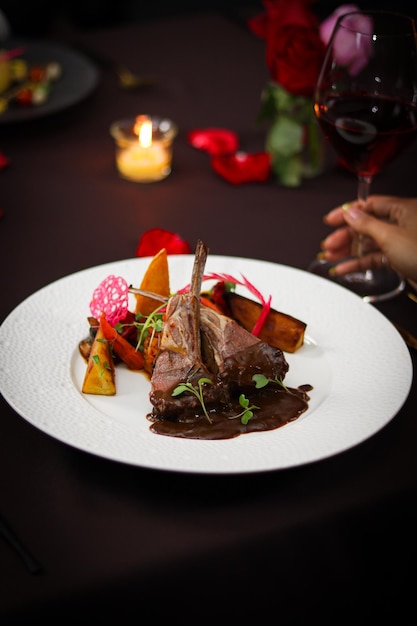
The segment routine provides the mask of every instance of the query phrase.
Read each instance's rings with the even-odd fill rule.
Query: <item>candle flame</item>
[[[136,118],[134,129],[134,133],[138,135],[139,145],[144,148],[150,147],[152,143],[152,122],[150,118],[144,115],[141,115]]]

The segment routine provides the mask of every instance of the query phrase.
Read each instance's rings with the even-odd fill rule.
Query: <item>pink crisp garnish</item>
[[[125,318],[128,311],[128,305],[129,289],[128,284],[125,279],[119,276],[110,275],[104,279],[94,291],[90,305],[90,310],[93,317],[100,319],[101,314],[105,313],[107,319],[111,325],[117,324],[121,319]]]

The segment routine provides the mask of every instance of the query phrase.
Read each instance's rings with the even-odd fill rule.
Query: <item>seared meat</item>
[[[159,352],[155,362],[153,373],[151,379],[151,388],[150,399],[155,411],[167,418],[185,408],[197,407],[199,403],[198,399],[192,394],[182,394],[179,398],[171,396],[173,391],[181,382],[190,382],[196,387],[199,379],[205,377],[216,382],[214,375],[210,373],[202,361],[201,352],[200,327],[200,306],[199,299],[208,248],[200,241],[197,246],[190,291],[184,294],[177,294],[170,298],[168,303],[164,325],[161,335]],[[219,389],[214,385],[207,385],[207,402],[218,402]]]
[[[269,378],[277,378],[283,380],[288,370],[288,364],[282,351],[272,347],[260,340],[231,319],[205,306],[200,305],[201,286],[207,255],[207,248],[201,241],[197,245],[190,291],[183,294],[177,294],[169,299],[160,345],[160,350],[156,359],[151,381],[150,401],[153,406],[153,416],[172,419],[191,409],[201,409],[199,400],[193,393],[186,393],[173,397],[172,392],[181,383],[191,383],[196,389],[201,378],[208,378],[212,384],[204,384],[204,401],[208,410],[220,403],[226,405],[234,398],[249,389],[254,390],[254,384],[252,378],[253,374],[262,374]]]
[[[282,351],[260,340],[233,320],[207,307],[202,306],[200,312],[200,327],[204,339],[203,343],[208,360],[215,363],[216,373],[232,396],[245,391],[248,387],[253,388],[254,383],[251,377],[255,374],[262,374],[268,378],[277,378],[283,380],[289,368],[288,364]]]

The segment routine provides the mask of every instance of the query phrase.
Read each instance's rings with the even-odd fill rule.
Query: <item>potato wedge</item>
[[[304,341],[304,336],[307,325],[303,322],[287,314],[271,309],[267,317],[264,325],[258,336],[262,340],[271,345],[289,353],[293,353],[303,345]],[[227,292],[224,297],[234,319],[242,325],[247,330],[252,331],[257,321],[262,310],[262,305],[259,303],[232,292]]]
[[[87,364],[87,367],[82,387],[82,392],[86,394],[111,396],[116,394],[115,375],[115,371],[109,343],[105,339],[102,331],[99,327],[93,342]]]
[[[152,259],[143,277],[139,288],[146,291],[155,293],[168,298],[170,294],[169,269],[166,249],[162,248]],[[135,314],[140,313],[146,317],[152,313],[157,307],[161,306],[161,302],[157,300],[141,295],[135,295],[136,301]]]

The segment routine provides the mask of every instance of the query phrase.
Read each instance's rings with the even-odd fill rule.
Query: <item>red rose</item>
[[[271,79],[282,86],[285,90],[294,95],[308,97],[312,96],[324,55],[325,46],[320,37],[319,22],[317,17],[312,11],[310,7],[312,0],[264,0],[265,12],[249,20],[248,24],[252,32],[266,40],[266,63],[269,70]]]
[[[253,17],[248,20],[248,25],[254,34],[264,39],[268,38],[270,30],[276,31],[279,28],[289,25],[294,25],[308,27],[318,27],[318,20],[315,14],[309,8],[314,0],[264,0],[263,4],[266,11]]]
[[[189,244],[177,234],[160,228],[156,228],[146,231],[140,238],[136,251],[136,257],[153,256],[159,252],[162,248],[166,248],[167,254],[189,254],[191,250]]]
[[[325,48],[317,28],[292,25],[288,25],[269,32],[266,44],[266,62],[270,73],[271,79],[280,85],[291,94],[306,97],[312,96],[324,56]]]

